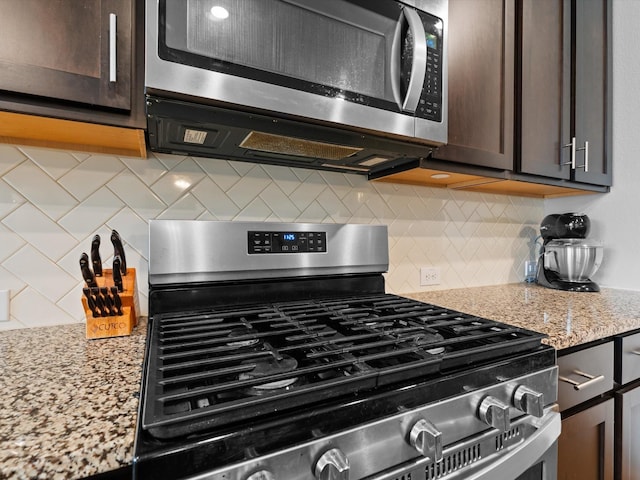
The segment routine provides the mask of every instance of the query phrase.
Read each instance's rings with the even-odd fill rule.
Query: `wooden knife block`
[[[122,307],[123,315],[119,316],[94,317],[88,306],[87,298],[83,295],[81,301],[85,311],[86,321],[86,338],[90,339],[105,338],[130,335],[133,329],[137,324],[137,320],[139,312],[139,304],[137,291],[136,274],[135,268],[127,268],[127,275],[122,276],[123,286],[123,291],[119,293],[122,303]],[[95,277],[98,287],[105,287],[109,288],[114,286],[112,269],[103,269],[103,276]]]

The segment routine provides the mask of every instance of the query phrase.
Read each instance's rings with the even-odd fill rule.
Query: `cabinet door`
[[[520,27],[521,37],[519,56],[518,80],[521,99],[518,110],[521,123],[518,161],[516,168],[519,172],[563,179],[570,179],[570,149],[564,146],[570,142],[571,98],[571,0],[522,0],[520,4],[522,10]]]
[[[617,471],[616,476],[622,480],[640,480],[640,457],[637,452],[640,452],[640,387],[636,387],[616,394],[616,408],[617,412],[616,435],[616,453]]]
[[[132,3],[125,0],[21,0],[0,0],[0,32],[0,90],[127,110],[131,108]],[[115,58],[115,72],[111,62],[111,58]],[[115,41],[115,48],[110,44]]]
[[[562,420],[562,431],[558,443],[558,480],[613,480],[614,406],[614,399],[609,399],[601,403],[590,407]]]
[[[583,147],[588,141],[588,172],[579,167],[585,163],[585,150],[579,151],[576,160],[578,168],[574,171],[574,180],[602,185],[611,185],[611,96],[611,35],[610,27],[611,11],[611,2],[607,0],[580,0],[575,2],[575,96],[574,130],[578,149]]]
[[[515,0],[456,0],[449,2],[449,31],[448,60],[449,104],[448,145],[440,148],[433,156],[438,159],[509,170],[513,169],[514,109],[514,98]]]

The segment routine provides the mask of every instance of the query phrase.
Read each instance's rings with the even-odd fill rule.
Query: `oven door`
[[[446,0],[419,0],[430,13],[396,1],[370,2],[355,0],[335,0],[328,3],[309,0],[198,0],[176,2],[165,0],[147,0],[147,89],[178,93],[228,103],[411,137],[416,137],[417,118],[421,129],[426,125],[425,139],[440,143],[446,142],[446,96],[444,20],[446,16]]]

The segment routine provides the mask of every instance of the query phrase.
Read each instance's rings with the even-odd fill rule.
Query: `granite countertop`
[[[0,479],[65,479],[80,478],[130,465],[133,457],[133,444],[147,325],[146,318],[142,317],[130,336],[95,340],[85,340],[85,324],[78,324],[0,332]]]
[[[76,479],[131,466],[147,323],[143,317],[131,336],[99,340],[86,340],[83,324],[0,332],[0,479]],[[640,292],[604,289],[599,293],[583,293],[563,292],[525,284],[504,285],[406,294],[404,296],[548,334],[545,342],[560,350],[640,328]]]
[[[603,288],[599,293],[569,292],[549,289],[538,285],[521,283],[495,286],[469,288],[407,294],[405,296],[444,307],[487,318],[547,334],[548,338],[543,341],[559,350],[583,344],[640,328],[640,292]]]

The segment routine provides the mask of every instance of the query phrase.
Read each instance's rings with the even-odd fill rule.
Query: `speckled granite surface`
[[[142,319],[131,337],[85,341],[83,324],[0,332],[0,479],[75,479],[113,470],[131,464],[146,330],[146,319]],[[404,296],[539,331],[550,336],[544,341],[559,349],[566,348],[631,330],[640,329],[640,292],[603,289],[599,294],[552,291],[536,285],[512,284],[506,285],[408,294]]]
[[[146,331],[146,319],[142,318],[131,336],[97,340],[85,340],[85,324],[80,324],[0,332],[0,479],[74,479],[112,470],[131,463]]]
[[[598,293],[568,292],[548,289],[537,285],[527,285],[523,283],[495,286],[406,294],[404,296],[449,308],[530,329],[549,335],[545,342],[559,349],[567,348],[628,331],[640,328],[640,292],[606,289]]]

